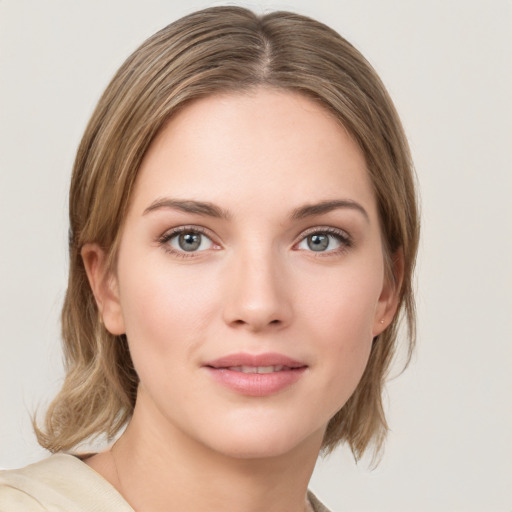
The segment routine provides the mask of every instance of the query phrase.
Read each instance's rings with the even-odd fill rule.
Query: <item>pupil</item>
[[[179,235],[179,245],[181,249],[188,252],[196,250],[200,246],[201,240],[201,235],[194,233],[184,233]]]
[[[329,243],[329,239],[327,235],[323,234],[316,234],[314,235],[310,235],[307,242],[310,249],[314,251],[323,251],[327,248]]]

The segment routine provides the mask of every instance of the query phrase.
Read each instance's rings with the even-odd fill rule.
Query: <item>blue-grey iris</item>
[[[197,233],[188,232],[186,233],[181,233],[178,238],[178,243],[180,248],[185,251],[189,252],[197,250],[201,244],[201,234]]]
[[[325,234],[315,234],[307,237],[307,244],[309,248],[313,251],[323,251],[328,248],[329,242],[329,236]]]

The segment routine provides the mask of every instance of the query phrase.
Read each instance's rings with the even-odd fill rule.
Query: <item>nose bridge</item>
[[[226,322],[232,325],[244,325],[249,329],[255,331],[261,330],[269,326],[283,326],[289,322],[291,314],[291,305],[287,296],[286,278],[282,262],[278,253],[269,242],[260,241],[256,243],[247,243],[234,252],[232,260],[228,270],[229,278],[227,283],[228,289],[224,312]]]

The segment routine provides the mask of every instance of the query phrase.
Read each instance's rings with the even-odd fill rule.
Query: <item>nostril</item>
[[[239,326],[247,325],[251,325],[255,322],[248,322],[242,319],[238,319],[234,321],[231,324]],[[281,325],[282,321],[278,319],[274,319],[269,322],[266,325]],[[261,326],[265,325],[264,322]]]

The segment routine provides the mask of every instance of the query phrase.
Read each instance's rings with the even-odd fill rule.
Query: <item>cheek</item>
[[[326,272],[324,276],[316,275],[303,281],[303,288],[298,295],[304,297],[300,315],[307,316],[314,320],[318,327],[326,335],[319,338],[331,339],[339,335],[342,339],[357,341],[363,339],[372,339],[373,325],[382,288],[383,278],[383,264],[377,259],[372,259],[366,264],[362,264],[356,260],[354,265],[348,265],[336,272]]]
[[[142,364],[155,364],[156,369],[165,356],[192,352],[199,343],[200,335],[216,314],[217,306],[219,302],[217,290],[210,279],[202,279],[197,270],[191,271],[192,267],[168,265],[164,262],[154,262],[143,267],[132,264],[124,266],[130,270],[120,277],[120,281],[123,285],[121,289],[121,304],[125,321],[126,332],[135,366]],[[170,357],[166,361],[171,361],[176,358]]]
[[[373,338],[371,332],[373,315],[371,307],[363,308],[357,308],[357,304],[353,301],[346,304],[343,309],[332,308],[331,313],[330,323],[327,318],[325,324],[330,326],[324,329],[324,336],[318,338],[324,349],[323,364],[329,367],[329,374],[333,385],[344,387],[348,386],[349,395],[354,390],[364,370],[368,360]]]
[[[340,273],[330,276],[329,286],[324,289],[318,286],[314,288],[315,293],[310,293],[308,300],[304,302],[302,316],[310,319],[310,331],[315,340],[318,358],[317,364],[321,366],[327,376],[329,388],[337,391],[332,393],[333,399],[332,414],[336,412],[350,396],[355,389],[365,369],[372,345],[374,320],[381,290],[382,277],[377,260],[374,270],[365,266],[365,271]]]

